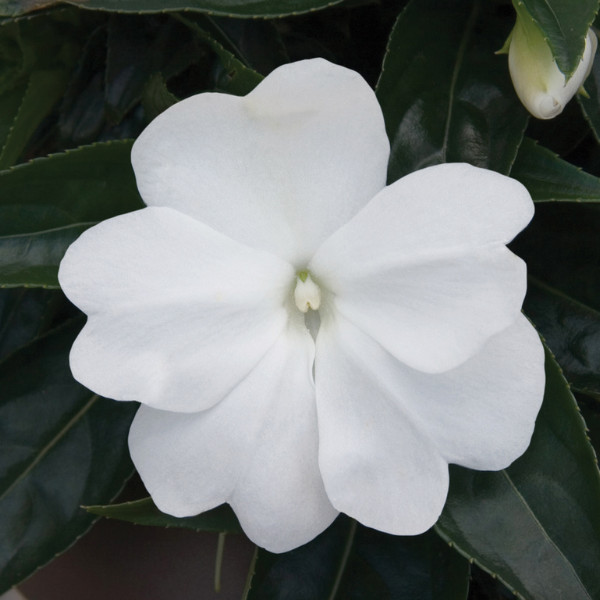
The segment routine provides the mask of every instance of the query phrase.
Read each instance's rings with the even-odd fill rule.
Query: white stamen
[[[302,272],[298,277],[296,287],[294,291],[294,296],[297,307],[301,312],[306,313],[309,308],[316,310],[319,308],[321,300],[321,293],[320,289],[313,281],[308,273]]]

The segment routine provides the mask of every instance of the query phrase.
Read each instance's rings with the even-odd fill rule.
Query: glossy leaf
[[[600,142],[600,60],[596,57],[593,63],[591,72],[583,85],[589,97],[589,99],[581,95],[577,95],[578,102],[582,108],[583,112],[589,123],[597,141]]]
[[[404,537],[388,535],[362,526],[342,514],[327,530],[306,545],[284,554],[275,555],[259,549],[248,600],[305,600],[309,598],[328,600],[394,600],[399,597],[414,600],[465,600],[468,592],[469,564],[430,531],[419,536]]]
[[[77,540],[93,523],[94,517],[82,509],[79,505],[107,502],[118,493],[133,468],[128,454],[126,438],[136,405],[101,399],[75,381],[71,375],[68,362],[70,348],[83,323],[79,319],[36,339],[0,362],[0,385],[2,392],[0,403],[0,532],[0,594],[51,560]]]
[[[60,107],[58,124],[60,137],[63,147],[71,148],[92,143],[97,140],[104,125],[106,117],[105,102],[105,84],[107,41],[107,24],[102,24],[93,31],[82,50],[80,58],[72,76]]]
[[[224,69],[223,73],[217,84],[219,88],[229,93],[237,95],[245,95],[254,89],[262,80],[263,76],[244,64],[229,51],[225,48],[195,22],[180,15],[174,16],[192,30],[200,40],[211,48],[219,58]]]
[[[0,155],[0,170],[4,170],[14,165],[26,146],[33,133],[45,117],[49,114],[63,94],[66,88],[68,77],[68,72],[62,68],[52,70],[36,70],[31,75],[19,108],[7,137],[6,142]]]
[[[46,331],[51,324],[58,304],[64,299],[64,295],[59,290],[49,290],[37,289],[29,290],[20,288],[18,289],[6,289],[0,290],[0,361]]]
[[[155,505],[151,497],[136,501],[106,506],[86,506],[85,508],[88,512],[108,518],[131,522],[140,525],[183,528],[198,531],[233,533],[241,533],[242,531],[236,516],[230,506],[225,504],[194,517],[180,518],[163,513]]]
[[[494,54],[511,30],[511,22],[497,14],[493,3],[476,0],[413,0],[400,15],[392,32],[376,93],[382,107],[391,144],[391,154],[388,175],[389,183],[415,170],[443,162],[466,162],[508,174],[516,155],[528,118],[513,89],[505,57]]]
[[[593,447],[598,458],[600,451],[600,406],[595,403],[593,407],[586,403],[581,403],[581,409],[582,413],[589,431],[587,432]]]
[[[574,2],[570,0],[514,0],[518,11],[524,11],[539,26],[548,42],[560,70],[568,76],[575,71],[581,60],[585,44],[585,38],[598,10],[598,0],[578,0]]]
[[[534,278],[600,313],[600,249],[598,234],[600,230],[600,210],[595,204],[559,203],[538,203],[536,207],[536,214],[530,225],[515,239],[510,248],[527,262],[528,271]]]
[[[0,154],[4,147],[8,138],[22,103],[23,97],[27,90],[27,84],[25,84],[0,95]]]
[[[589,307],[554,288],[530,276],[523,310],[532,321],[551,349],[564,372],[566,378],[574,389],[600,399],[600,312]]]
[[[142,104],[147,120],[151,121],[178,101],[176,97],[168,90],[165,81],[160,73],[155,73],[148,81],[142,93]]]
[[[166,80],[180,73],[199,58],[200,50],[192,32],[182,24],[171,18],[160,15],[149,15],[144,17],[112,14],[108,26],[108,47],[105,80],[105,106],[110,119],[117,123],[141,100],[143,89],[151,75],[159,71]]]
[[[95,10],[101,10],[137,13],[141,12],[188,11],[195,11],[234,17],[275,17],[305,13],[337,4],[343,0],[124,0],[71,0],[69,4]],[[4,0],[0,6],[0,16],[15,16],[26,13],[58,3],[58,0]]]
[[[600,202],[600,180],[565,161],[549,150],[539,145],[533,140],[525,138],[520,146],[515,163],[511,171],[511,176],[525,185],[535,202],[559,201],[564,202]]]
[[[273,21],[266,20],[230,19],[219,17],[211,17],[205,14],[201,19],[205,25],[205,29],[218,41],[248,67],[265,76],[279,66],[289,61],[279,33]]]
[[[9,287],[24,285],[50,287],[58,287],[57,273],[59,264],[66,249],[84,230],[104,219],[144,207],[138,193],[130,160],[131,141],[93,145],[47,158],[39,159],[0,174],[0,286]]]
[[[531,444],[526,453],[508,468],[499,472],[478,472],[452,466],[450,490],[447,503],[436,527],[437,532],[466,556],[472,558],[487,571],[496,575],[523,598],[530,600],[549,598],[553,600],[587,600],[600,597],[600,580],[597,576],[597,566],[600,561],[600,477],[594,453],[585,434],[584,424],[575,401],[555,359],[547,351],[546,362],[546,392]]]

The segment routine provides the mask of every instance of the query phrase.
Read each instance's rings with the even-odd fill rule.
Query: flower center
[[[296,305],[302,313],[306,313],[309,308],[316,311],[319,307],[321,302],[321,289],[316,285],[307,271],[300,271],[298,274],[294,295]]]

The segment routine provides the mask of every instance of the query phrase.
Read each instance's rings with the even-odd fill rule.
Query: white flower
[[[517,14],[517,20],[509,41],[508,55],[510,75],[519,99],[532,115],[540,119],[552,119],[561,113],[566,105],[581,88],[591,70],[597,46],[596,34],[590,29],[586,37],[584,52],[580,63],[572,77],[567,81],[565,76],[559,69],[549,46],[537,24],[522,9]],[[516,4],[518,12],[521,6]]]
[[[539,337],[520,311],[526,287],[526,266],[504,246],[532,219],[533,205],[524,187],[512,179],[464,164],[441,165],[416,172],[385,188],[389,148],[382,115],[373,91],[357,73],[318,59],[279,67],[245,98],[207,92],[180,102],[152,122],[133,147],[132,160],[140,191],[149,208],[102,222],[82,235],[69,249],[59,272],[64,291],[90,318],[71,351],[73,376],[100,395],[143,402],[132,426],[129,441],[133,461],[160,510],[178,516],[192,516],[229,501],[250,539],[276,553],[304,544],[326,528],[341,510],[373,528],[394,534],[419,534],[433,525],[443,508],[448,487],[448,462],[485,470],[505,468],[527,448],[544,392],[543,355]]]

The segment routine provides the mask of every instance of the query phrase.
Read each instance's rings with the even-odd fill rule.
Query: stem
[[[214,582],[214,586],[215,592],[219,593],[221,590],[221,577],[224,549],[226,533],[220,532],[218,536],[218,541],[217,546],[215,568]]]
[[[252,580],[255,573],[255,567],[258,555],[258,546],[255,546],[254,554],[251,560],[245,585],[243,592],[242,599],[240,600],[247,600],[249,592],[251,588]]]
[[[340,563],[332,589],[330,594],[327,600],[335,600],[337,594],[346,568],[356,532],[357,526],[357,520],[352,519]]]

